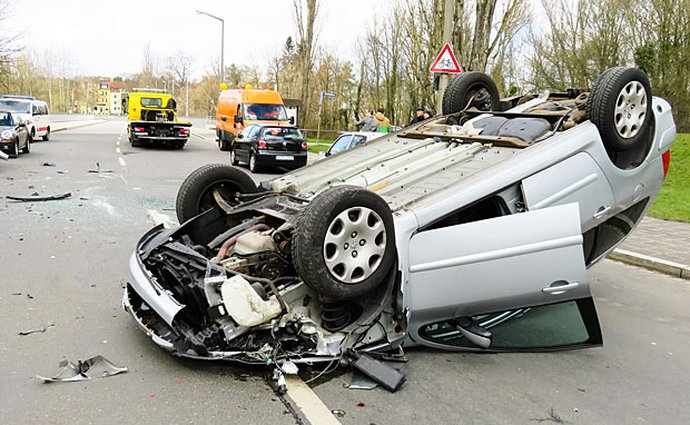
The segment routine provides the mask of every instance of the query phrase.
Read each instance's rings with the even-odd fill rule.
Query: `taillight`
[[[182,128],[180,129],[179,130],[179,134],[185,136],[190,134],[190,130],[187,128]]]
[[[669,150],[662,154],[662,158],[664,174],[664,178],[666,178],[669,169],[671,156],[671,153],[670,148]]]
[[[144,132],[145,130],[145,128],[143,127],[135,127],[134,126],[133,131],[138,132]]]
[[[267,145],[266,141],[262,140],[259,140],[258,144],[258,148],[260,149],[264,149],[268,146]]]
[[[301,145],[301,146],[303,150],[307,150],[307,142],[305,141],[303,141]]]

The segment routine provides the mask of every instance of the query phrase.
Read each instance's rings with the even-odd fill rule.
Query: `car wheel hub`
[[[331,274],[340,281],[349,284],[356,284],[370,277],[380,265],[383,258],[386,246],[386,234],[383,221],[379,214],[373,210],[365,207],[352,207],[338,214],[331,222],[326,233],[323,252],[326,266]]]
[[[614,120],[617,133],[622,137],[627,139],[635,136],[640,130],[645,119],[647,111],[647,96],[643,85],[638,81],[632,81],[625,85],[618,96],[614,112]]]

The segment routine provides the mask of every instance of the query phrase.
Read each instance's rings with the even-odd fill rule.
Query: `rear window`
[[[162,99],[160,98],[151,98],[141,97],[140,102],[141,106],[145,107],[149,107],[160,108],[162,105]]]
[[[30,102],[14,100],[0,100],[0,109],[3,109],[15,112],[22,113],[31,113],[31,104]]]
[[[262,135],[264,138],[275,137],[283,138],[290,137],[297,139],[297,138],[301,139],[303,137],[300,131],[296,128],[272,127],[265,127],[262,131]]]
[[[245,104],[243,107],[243,115],[245,119],[254,120],[276,120],[287,121],[288,119],[284,105],[268,104]]]

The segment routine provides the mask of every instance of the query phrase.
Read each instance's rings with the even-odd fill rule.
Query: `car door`
[[[409,336],[414,342],[438,348],[501,351],[548,350],[601,344],[601,338],[598,321],[588,285],[583,253],[578,204],[571,203],[552,207],[418,232],[411,238],[409,248],[409,276],[405,291],[405,302],[409,308]],[[520,338],[531,334],[533,338]]]
[[[24,147],[28,142],[29,132],[27,126],[21,122],[21,118],[15,114],[10,114],[10,118],[14,127],[14,131],[17,135],[18,141],[18,148]]]
[[[251,141],[252,134],[257,127],[254,125],[250,125],[245,127],[237,138],[236,137],[233,143],[233,148],[235,149],[236,157],[240,160],[245,161],[249,161],[249,156]]]

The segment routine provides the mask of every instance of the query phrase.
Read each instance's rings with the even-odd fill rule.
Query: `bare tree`
[[[293,3],[298,34],[297,51],[300,67],[301,85],[300,98],[304,106],[301,112],[300,122],[305,122],[304,117],[309,116],[308,111],[311,98],[310,81],[313,70],[316,44],[316,39],[314,30],[319,8],[319,0],[293,0]]]

